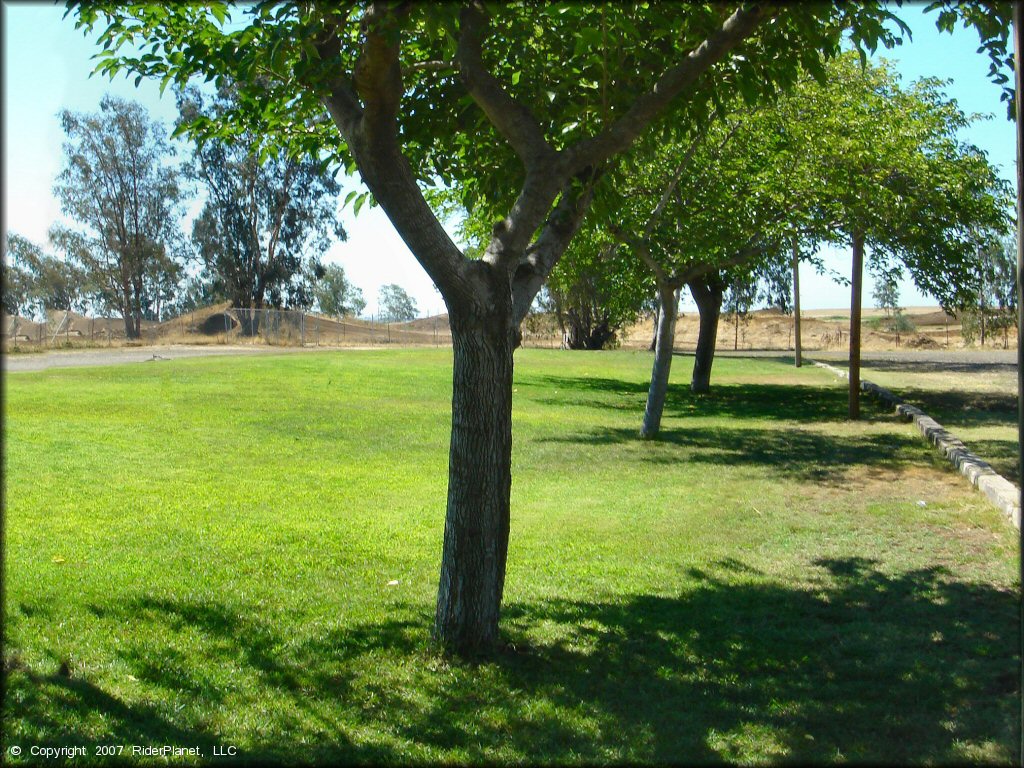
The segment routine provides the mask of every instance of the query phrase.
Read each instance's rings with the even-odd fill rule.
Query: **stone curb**
[[[1020,493],[1015,485],[1000,475],[985,461],[971,452],[963,442],[918,408],[905,402],[890,391],[871,382],[862,380],[860,384],[861,390],[873,395],[895,409],[896,414],[906,421],[913,421],[925,438],[935,445],[957,469],[962,474],[966,477],[1019,529],[1021,525]],[[825,363],[811,360],[814,365],[827,370],[841,378],[848,378],[848,372]]]

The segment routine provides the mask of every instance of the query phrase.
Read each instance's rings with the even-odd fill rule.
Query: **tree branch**
[[[554,163],[557,153],[546,141],[540,124],[528,108],[518,102],[505,91],[499,82],[487,69],[482,60],[482,46],[486,31],[487,17],[477,3],[471,3],[462,9],[460,16],[460,34],[456,56],[462,81],[476,104],[480,107],[494,127],[510,145],[528,170],[539,169]],[[578,170],[590,164],[585,162]]]
[[[739,8],[714,32],[688,54],[682,63],[665,71],[651,89],[637,98],[629,110],[613,124],[596,136],[582,141],[564,151],[567,156],[570,169],[576,170],[600,163],[627,148],[651,122],[663,113],[675,97],[692,84],[753,32],[761,22],[775,12],[766,6],[752,5]]]
[[[402,152],[398,136],[397,116],[403,90],[399,58],[402,9],[374,2],[363,19],[364,44],[354,71],[354,91],[346,89],[343,83],[334,85],[330,94],[322,98],[348,145],[363,180],[415,257],[441,291],[446,302],[475,301],[480,294],[472,290],[473,272],[464,256],[445,231],[424,198],[410,164]]]
[[[593,199],[594,189],[601,172],[599,172],[568,181],[563,188],[560,200],[552,211],[536,239],[527,250],[519,262],[512,279],[513,303],[513,322],[518,326],[526,316],[534,299],[580,227]]]

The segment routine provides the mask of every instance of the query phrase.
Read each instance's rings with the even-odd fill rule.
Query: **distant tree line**
[[[2,309],[8,315],[40,316],[48,310],[86,311],[122,317],[127,338],[139,338],[143,320],[160,321],[223,300],[237,307],[315,310],[336,317],[361,315],[368,306],[360,288],[352,284],[339,264],[324,264],[320,258],[334,239],[345,241],[346,234],[339,217],[339,182],[316,158],[279,152],[258,129],[241,129],[229,137],[216,137],[193,144],[188,159],[175,164],[176,150],[160,123],[151,119],[141,104],[107,95],[95,113],[62,112],[64,166],[53,189],[69,224],[53,224],[47,248],[13,232],[6,233]],[[238,92],[226,81],[211,98],[192,87],[178,91],[178,134],[184,122],[219,119],[238,105]],[[415,318],[416,303],[396,284],[381,288],[381,317],[398,322]],[[190,193],[200,194],[203,203],[187,237],[181,227]]]

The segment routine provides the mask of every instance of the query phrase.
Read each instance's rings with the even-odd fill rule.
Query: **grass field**
[[[512,532],[502,631],[513,647],[486,664],[449,663],[428,640],[438,576],[446,481],[451,350],[424,349],[185,360],[12,375],[6,378],[5,749],[82,745],[94,763],[96,746],[151,746],[199,747],[207,760],[233,746],[245,762],[863,762],[1018,762],[1016,717],[1019,632],[1016,532],[912,430],[869,402],[862,423],[845,423],[845,389],[830,373],[814,368],[793,369],[771,360],[719,359],[711,395],[693,397],[681,383],[671,388],[661,441],[636,440],[651,359],[648,353],[517,352]],[[690,370],[679,365],[673,381],[688,382]]]

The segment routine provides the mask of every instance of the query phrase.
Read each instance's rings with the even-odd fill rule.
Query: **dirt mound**
[[[920,334],[917,334],[903,339],[903,344],[907,347],[917,349],[930,349],[939,348],[941,345],[931,338]]]

